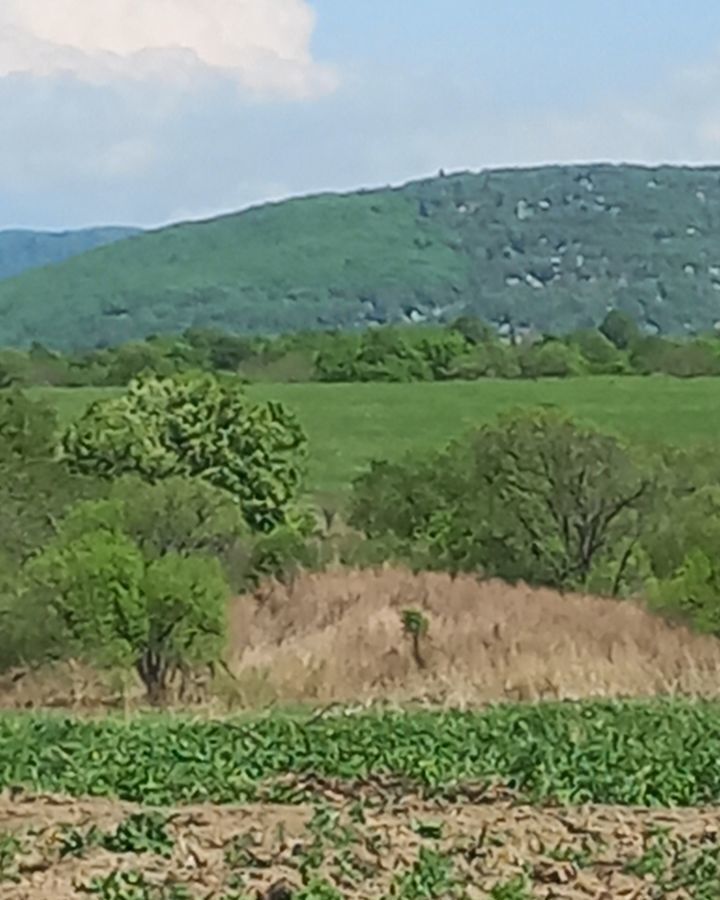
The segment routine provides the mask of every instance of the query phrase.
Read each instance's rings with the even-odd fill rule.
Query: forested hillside
[[[59,348],[99,346],[195,327],[213,327],[247,333],[358,326],[384,322],[448,320],[468,311],[497,326],[565,333],[599,323],[612,306],[628,312],[647,332],[675,334],[711,330],[720,318],[720,168],[691,169],[598,165],[493,171],[437,177],[396,188],[291,200],[200,223],[177,225],[93,251],[51,269],[39,270],[0,284],[0,343],[21,345],[37,341]]]
[[[32,269],[62,262],[72,257],[130,236],[139,233],[138,229],[118,227],[102,227],[63,232],[42,232],[22,229],[0,231],[0,280],[14,277]]]

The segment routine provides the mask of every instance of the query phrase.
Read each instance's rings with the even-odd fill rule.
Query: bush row
[[[246,337],[211,330],[191,329],[178,336],[153,337],[143,341],[81,353],[62,355],[35,343],[29,351],[9,350],[0,351],[0,385],[123,386],[141,374],[150,373],[164,377],[192,370],[236,373],[248,380],[284,382],[388,382],[470,380],[485,378],[526,379],[588,375],[646,375],[658,373],[681,377],[720,376],[720,341],[715,334],[677,341],[641,333],[628,315],[611,311],[599,329],[589,328],[559,337],[506,329],[503,337],[475,318],[464,317],[450,325],[382,326],[362,332],[299,333],[272,338]]]

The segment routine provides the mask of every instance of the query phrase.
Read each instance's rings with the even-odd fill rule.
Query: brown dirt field
[[[495,582],[386,568],[374,571],[343,570],[301,575],[289,586],[273,583],[231,602],[228,662],[233,678],[222,672],[213,685],[214,707],[221,711],[300,703],[320,704],[422,701],[453,706],[478,705],[493,701],[672,695],[717,696],[720,683],[720,642],[652,617],[639,603],[563,594]],[[48,672],[9,676],[0,681],[0,707],[69,706],[77,708],[118,704],[119,691],[81,667],[61,667]],[[425,669],[418,669],[402,631],[401,612],[408,607],[421,609],[430,621],[429,635],[424,645]],[[194,701],[207,701],[206,685],[197,681]]]
[[[531,897],[609,900],[650,900],[659,896],[692,898],[686,889],[660,895],[653,879],[624,871],[627,863],[643,857],[653,828],[667,828],[672,839],[696,849],[716,844],[720,822],[717,809],[660,811],[596,807],[578,809],[515,807],[508,800],[484,805],[455,806],[423,803],[411,797],[400,802],[368,808],[363,824],[351,823],[348,805],[334,804],[339,823],[353,829],[344,844],[338,831],[325,830],[318,871],[350,899],[386,897],[394,879],[413,868],[421,847],[440,851],[463,881],[469,898],[486,898],[493,887],[514,877],[526,867],[531,882]],[[233,877],[242,872],[245,896],[267,896],[268,889],[282,879],[293,889],[301,886],[300,864],[313,839],[307,827],[314,811],[309,807],[189,807],[162,813],[172,816],[168,830],[174,842],[169,859],[152,854],[116,853],[92,847],[79,857],[60,857],[59,842],[64,827],[86,831],[92,824],[107,834],[139,807],[102,800],[77,801],[55,797],[0,796],[0,834],[19,836],[22,847],[0,883],[1,900],[68,900],[82,896],[81,888],[115,870],[141,870],[151,885],[186,884],[193,898],[229,898]],[[420,835],[416,823],[442,823],[442,834]]]

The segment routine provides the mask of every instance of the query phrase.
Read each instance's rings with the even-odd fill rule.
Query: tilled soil
[[[499,801],[455,804],[427,802],[410,797],[381,803],[324,797],[317,805],[227,807],[204,805],[157,811],[103,799],[80,800],[15,793],[0,796],[0,899],[5,900],[66,900],[83,897],[96,879],[100,900],[174,900],[186,897],[219,900],[258,896],[280,900],[296,895],[315,878],[324,878],[345,898],[492,897],[509,900],[529,898],[596,898],[601,900],[720,897],[720,808],[665,810],[611,807],[539,808]],[[114,834],[119,825],[139,812],[156,812],[168,826],[167,858],[131,842],[109,851],[98,842],[98,834]],[[121,893],[119,872],[142,872],[146,885]],[[511,888],[512,879],[526,873],[527,889]],[[11,836],[20,840],[20,848],[14,851]],[[306,891],[302,897],[331,895]],[[653,837],[667,829],[667,838]]]

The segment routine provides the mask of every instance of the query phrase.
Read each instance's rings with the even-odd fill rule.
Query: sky
[[[0,0],[0,226],[59,230],[107,223],[156,227],[173,221],[202,218],[293,195],[396,184],[437,172],[559,162],[614,161],[699,164],[720,162],[720,2],[711,0],[282,0]]]

